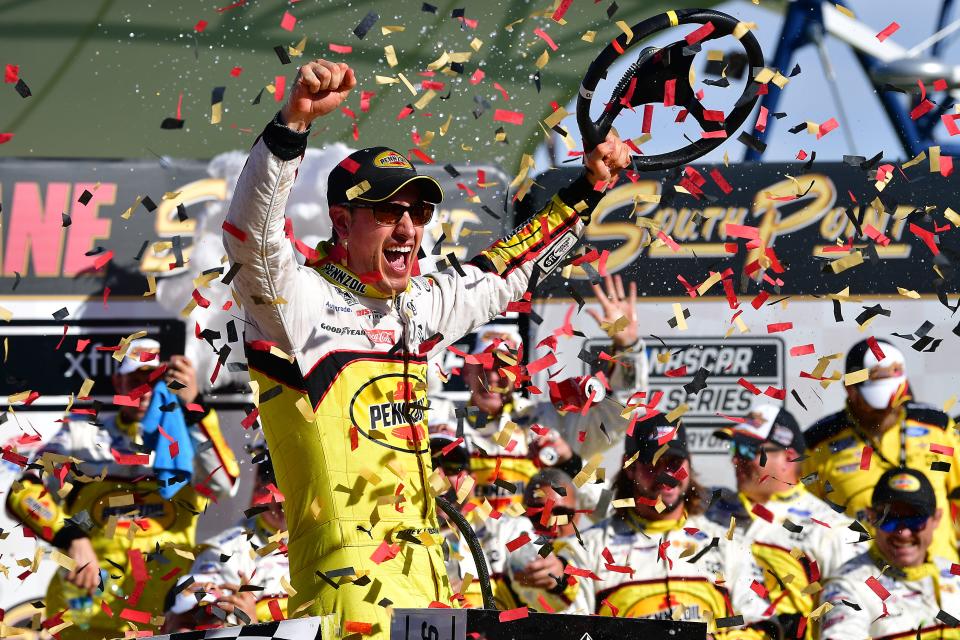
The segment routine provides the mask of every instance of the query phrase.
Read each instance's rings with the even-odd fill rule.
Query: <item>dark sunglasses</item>
[[[408,213],[414,226],[424,226],[432,219],[435,208],[435,204],[424,202],[419,202],[408,205],[386,202],[388,203],[375,203],[365,204],[347,203],[340,206],[351,209],[364,208],[372,211],[375,222],[381,226],[396,226],[403,217],[404,213]]]
[[[911,532],[916,533],[925,529],[929,521],[929,517],[925,516],[916,516],[896,517],[888,516],[876,525],[877,528],[887,533],[894,533],[903,529],[909,529]]]

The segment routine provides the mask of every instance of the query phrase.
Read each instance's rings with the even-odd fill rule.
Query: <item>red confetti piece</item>
[[[785,399],[786,393],[785,389],[768,386],[764,392],[764,395],[779,400]]]
[[[333,43],[329,43],[328,46],[330,51],[337,53],[343,54],[347,54],[352,53],[352,46],[346,45],[341,45]]]
[[[378,565],[388,560],[395,558],[400,553],[400,545],[398,544],[390,545],[384,540],[371,556],[371,560]]]
[[[522,125],[524,120],[524,114],[520,112],[501,109],[497,109],[494,114],[494,121],[503,122],[516,125]]]
[[[666,371],[665,374],[668,377],[682,377],[687,375],[687,367],[688,366],[684,365],[678,368]]]
[[[666,80],[664,88],[664,96],[663,103],[665,107],[675,106],[675,100],[676,78]]]
[[[796,357],[810,354],[815,353],[815,348],[814,344],[808,344],[792,347],[789,352],[790,356]]]
[[[485,72],[481,69],[477,68],[471,76],[468,82],[472,85],[475,85],[482,81],[485,76]]]
[[[873,449],[868,446],[864,446],[861,453],[861,459],[859,465],[859,470],[869,470],[872,458]]]
[[[716,29],[711,21],[706,23],[686,36],[685,39],[688,45],[692,45],[702,40],[711,34]]]
[[[755,580],[754,580],[750,586],[751,590],[753,590],[760,598],[765,599],[768,597],[768,591],[763,584]]]
[[[16,83],[19,79],[19,65],[7,64],[5,67],[5,77],[4,79],[5,83]]]
[[[232,9],[240,7],[246,4],[246,0],[237,0],[237,1],[229,5],[215,9],[218,13],[222,13]]]
[[[267,605],[273,621],[280,621],[284,620],[283,614],[277,599],[269,600]]]
[[[752,506],[751,513],[764,520],[768,522],[773,522],[774,516],[772,512],[764,506],[758,503],[757,503]]]
[[[709,172],[711,177],[721,190],[725,194],[730,194],[733,190],[731,186],[727,180],[721,174],[718,169],[714,168]]]
[[[552,352],[530,363],[527,367],[527,371],[529,375],[533,375],[556,364],[557,360],[556,355]]]
[[[757,121],[755,125],[755,130],[759,132],[765,131],[768,115],[768,108],[761,106]]]
[[[874,356],[878,361],[882,361],[885,357],[885,355],[875,337],[871,336],[867,338],[867,343],[871,351]]]
[[[645,104],[644,109],[642,123],[642,133],[650,133],[651,131],[653,111],[654,108],[652,104]]]
[[[339,166],[343,168],[350,173],[353,174],[360,168],[360,164],[351,158],[348,157],[339,163]]]
[[[0,133],[0,144],[3,144],[9,141],[14,137],[14,133]]]
[[[940,172],[941,176],[945,177],[949,177],[953,172],[953,158],[950,156],[941,156],[940,163]]]
[[[494,82],[493,86],[501,95],[505,101],[509,101],[509,96],[507,92],[504,87],[502,87],[498,82]]]
[[[372,623],[367,622],[351,621],[345,621],[344,629],[347,634],[354,633],[358,633],[364,635],[369,635],[372,631]]]
[[[530,538],[527,533],[523,533],[513,540],[507,542],[506,547],[509,552],[513,552],[530,542]]]
[[[552,51],[557,51],[558,47],[550,36],[540,28],[536,28],[533,33],[544,40],[548,46]]]
[[[930,450],[935,453],[943,455],[952,456],[954,452],[954,448],[936,443],[930,443]]]
[[[280,23],[281,28],[287,31],[291,31],[295,28],[297,20],[289,11],[286,10]]]
[[[900,25],[894,21],[878,33],[876,35],[877,40],[881,42],[885,41],[887,38],[900,29]]]
[[[128,608],[124,608],[120,614],[120,618],[129,621],[142,624],[148,624],[152,615],[149,612],[141,611]]]
[[[529,617],[528,607],[524,606],[514,609],[507,610],[499,612],[499,622],[507,622]]]
[[[950,573],[954,575],[960,575],[960,564],[952,563],[950,569]]]
[[[789,330],[793,328],[793,322],[783,322],[779,323],[768,324],[767,329],[768,333],[774,333],[781,332]]]
[[[206,28],[209,23],[205,20],[199,20],[195,25],[194,30],[199,33],[202,33]]]
[[[274,97],[275,101],[279,103],[283,101],[285,92],[286,84],[286,76],[276,76],[274,81],[275,89]]]
[[[960,134],[960,127],[958,127],[957,120],[960,119],[960,114],[943,114],[941,118],[950,136],[952,136]]]
[[[820,125],[817,135],[817,139],[821,138],[834,129],[838,128],[839,124],[834,117]]]
[[[755,395],[760,395],[761,393],[760,389],[742,377],[738,380],[738,384],[746,389]]]
[[[138,465],[145,465],[149,464],[150,457],[149,454],[125,454],[120,452],[115,449],[111,449],[111,452],[115,461],[121,465],[129,465],[133,466]]]
[[[236,66],[231,69],[230,74],[231,76],[235,78],[240,76],[243,70],[241,66]]]
[[[865,582],[868,587],[882,600],[886,600],[890,595],[886,588],[883,587],[875,577],[871,576]]]
[[[572,4],[573,0],[563,0],[550,18],[556,22],[560,22],[563,17],[569,8]]]
[[[923,99],[910,113],[911,120],[916,120],[926,114],[934,108],[934,104],[928,99]]]
[[[418,148],[412,148],[408,153],[414,155],[423,162],[427,164],[434,164],[435,161],[429,156]],[[378,278],[379,280],[379,273]]]

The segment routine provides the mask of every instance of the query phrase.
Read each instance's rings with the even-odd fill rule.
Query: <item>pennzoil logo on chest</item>
[[[350,419],[364,437],[380,445],[400,452],[421,454],[430,451],[426,423],[426,381],[414,374],[391,373],[374,377],[358,388],[350,402]]]

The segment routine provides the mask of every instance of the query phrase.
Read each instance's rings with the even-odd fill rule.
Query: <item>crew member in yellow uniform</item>
[[[817,474],[810,487],[821,498],[844,507],[847,514],[865,524],[872,492],[881,474],[890,469],[903,466],[922,471],[929,479],[935,491],[938,506],[944,513],[937,526],[929,553],[953,562],[958,562],[956,530],[951,516],[951,503],[960,497],[960,443],[953,420],[946,414],[930,406],[914,402],[910,398],[904,355],[887,341],[868,339],[855,344],[847,354],[845,368],[847,374],[867,375],[867,380],[846,387],[848,397],[845,409],[822,419],[804,432],[809,454],[803,465],[803,475]]]
[[[449,604],[450,593],[441,551],[433,495],[444,490],[442,480],[432,485],[426,414],[426,361],[457,339],[505,310],[508,303],[523,297],[535,264],[548,273],[572,250],[584,226],[580,215],[588,215],[603,194],[593,186],[611,179],[629,163],[629,149],[613,135],[585,158],[587,174],[560,192],[532,220],[470,261],[427,277],[412,277],[424,229],[442,195],[437,181],[419,174],[402,154],[382,146],[361,150],[344,159],[329,175],[327,198],[335,236],[315,251],[297,243],[311,264],[299,267],[285,226],[284,209],[313,120],[336,110],[357,82],[348,65],[317,60],[301,67],[285,106],[254,145],[240,178],[224,226],[224,245],[237,270],[232,284],[249,320],[245,336],[251,379],[258,386],[259,410],[290,526],[289,557],[293,595],[289,602],[290,616],[334,614],[343,632],[360,632],[382,639],[390,633],[388,607],[426,607],[433,601]]]
[[[864,550],[858,533],[848,528],[850,521],[808,491],[800,480],[801,459],[805,450],[803,435],[794,416],[784,408],[766,403],[753,406],[741,423],[715,431],[716,438],[731,440],[731,450],[738,491],[723,490],[707,510],[707,517],[724,528],[735,525],[734,536],[741,536],[750,543],[754,558],[764,573],[764,584],[784,632],[784,638],[816,638],[814,621],[804,620],[818,605],[818,593],[808,590],[809,584],[830,578],[839,566]]]
[[[42,475],[31,466],[9,494],[6,505],[15,517],[68,555],[75,564],[73,571],[57,573],[49,585],[46,602],[48,620],[62,614],[62,621],[74,623],[59,633],[62,640],[121,636],[132,628],[157,632],[162,621],[164,598],[172,585],[169,577],[189,570],[198,519],[209,501],[236,491],[239,468],[220,431],[216,412],[195,404],[197,389],[193,367],[185,357],[176,355],[160,369],[159,343],[151,338],[131,341],[125,357],[112,378],[116,393],[139,402],[133,406],[122,406],[117,414],[103,418],[79,415],[69,420],[37,456]],[[177,400],[181,407],[164,407],[165,414],[183,411],[188,435],[176,440],[177,450],[193,450],[192,474],[172,496],[165,489],[170,481],[161,478],[156,465],[159,452],[174,444],[160,437],[153,451],[145,447],[147,413],[155,409],[155,394],[171,392],[152,387],[164,375],[181,383]],[[90,592],[91,598],[66,597],[69,590]]]

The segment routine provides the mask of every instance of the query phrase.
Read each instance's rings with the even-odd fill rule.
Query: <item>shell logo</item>
[[[895,491],[906,492],[915,492],[920,490],[921,485],[919,480],[910,474],[902,473],[892,476],[888,481],[888,486]]]
[[[386,151],[377,155],[374,160],[374,165],[379,168],[399,168],[412,169],[412,166],[407,159],[398,153],[391,151]]]

